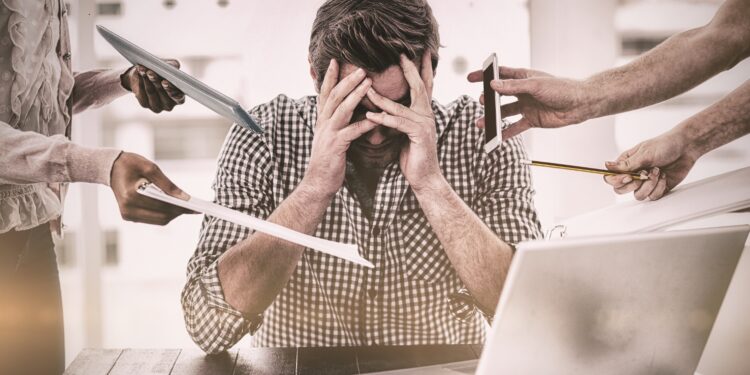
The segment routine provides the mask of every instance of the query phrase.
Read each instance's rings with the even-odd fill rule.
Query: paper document
[[[370,268],[375,268],[372,263],[360,256],[357,245],[340,243],[326,240],[298,232],[277,224],[271,223],[219,205],[193,197],[187,201],[170,196],[151,183],[147,183],[137,188],[140,194],[174,205],[222,219],[290,242],[316,250]]]
[[[659,200],[653,201],[635,201],[623,202],[571,218],[561,223],[565,232],[565,237],[624,233],[647,232],[661,230],[674,225],[715,214],[734,211],[750,207],[750,167],[740,169],[679,186]]]
[[[96,27],[101,36],[132,64],[138,64],[144,66],[170,82],[190,97],[220,115],[254,132],[262,133],[264,131],[241,106],[234,100],[210,87],[186,73],[168,64],[145,50],[103,27],[98,25]]]

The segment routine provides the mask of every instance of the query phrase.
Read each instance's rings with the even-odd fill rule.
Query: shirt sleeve
[[[217,353],[227,350],[247,334],[253,334],[262,324],[262,315],[247,317],[226,302],[219,277],[217,267],[219,257],[228,249],[252,234],[250,229],[214,217],[206,216],[203,223],[197,248],[188,264],[187,281],[182,293],[182,303],[185,322],[188,332],[197,345],[207,353]],[[231,129],[220,154],[214,186],[215,202],[223,206],[243,212],[265,220],[272,213],[272,201],[271,178],[272,157],[262,135],[251,132],[235,124]]]
[[[74,73],[75,84],[70,98],[72,105],[73,113],[78,113],[88,109],[95,108],[105,105],[128,92],[122,85],[120,76],[128,70],[104,69],[102,70],[93,70]]]
[[[59,182],[85,182],[109,185],[111,168],[121,151],[108,148],[92,148],[81,146],[71,142],[61,135],[48,137],[35,132],[18,130],[5,123],[0,122],[0,157],[0,184],[26,184],[44,182],[54,183]]]
[[[488,154],[481,151],[483,156],[476,174],[479,178],[476,197],[473,202],[472,209],[489,228],[502,240],[515,249],[516,244],[522,241],[535,239],[541,236],[541,227],[533,200],[534,191],[529,167],[520,161],[528,159],[520,136],[505,141],[495,150]],[[466,319],[471,316],[478,310],[490,324],[493,317],[492,312],[483,310],[465,286],[448,296],[452,313],[459,319]]]
[[[478,175],[477,195],[472,208],[488,227],[503,241],[514,247],[521,241],[537,239],[541,236],[541,225],[534,204],[533,197],[535,193],[532,182],[530,168],[521,162],[528,158],[523,145],[521,137],[513,137],[503,142],[498,149],[484,155]]]

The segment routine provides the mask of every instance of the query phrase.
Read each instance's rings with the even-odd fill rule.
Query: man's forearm
[[[218,273],[226,301],[232,306],[246,315],[259,314],[269,306],[287,283],[303,253],[303,247],[278,238],[257,232],[228,250],[219,258]],[[313,234],[330,203],[333,196],[327,196],[319,192],[304,180],[291,195],[287,197],[269,217],[268,221],[279,224],[302,233]]]
[[[498,301],[512,257],[512,250],[510,246],[499,239],[461,199],[443,178],[438,183],[415,193],[422,209],[445,250],[447,255],[458,275],[485,313],[492,314]]]
[[[687,152],[693,153],[696,159],[704,154],[736,139],[750,133],[750,81],[746,81],[744,84],[711,106],[686,120],[672,130],[683,137],[687,146]]]
[[[720,72],[730,68],[750,54],[750,28],[746,19],[750,14],[750,4],[745,0],[728,0],[720,9],[708,25],[676,34],[650,51],[626,65],[597,74],[585,81],[591,95],[589,101],[595,118],[631,110],[658,103],[687,91]]]

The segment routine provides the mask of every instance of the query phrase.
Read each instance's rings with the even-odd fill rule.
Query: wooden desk
[[[355,374],[431,365],[479,358],[482,349],[481,345],[441,345],[434,346],[333,347],[329,348],[252,348],[233,350],[217,355],[209,356],[197,349],[86,349],[81,352],[66,370],[65,375],[177,375],[196,374],[205,375],[316,374]]]

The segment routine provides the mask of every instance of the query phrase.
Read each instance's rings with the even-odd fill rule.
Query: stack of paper
[[[719,213],[734,211],[750,207],[750,167],[744,168],[677,187],[673,191],[657,201],[633,201],[616,204],[572,218],[561,223],[566,237],[574,236],[612,234],[657,231],[673,225]]]

